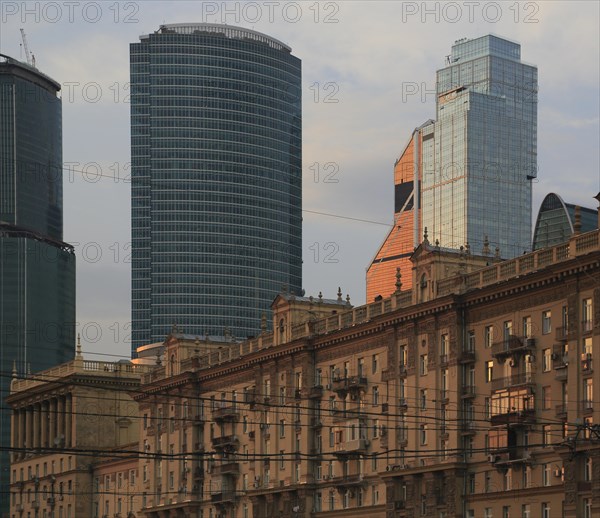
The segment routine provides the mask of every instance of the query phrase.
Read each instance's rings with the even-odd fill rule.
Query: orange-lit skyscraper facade
[[[395,206],[394,225],[388,234],[368,268],[367,273],[367,302],[373,301],[377,296],[388,297],[396,290],[396,270],[400,268],[402,286],[405,290],[412,286],[412,264],[409,259],[414,249],[418,245],[422,231],[420,212],[420,205],[419,186],[421,182],[422,159],[421,154],[423,139],[423,129],[432,124],[431,120],[413,131],[409,141],[394,166],[394,202]]]

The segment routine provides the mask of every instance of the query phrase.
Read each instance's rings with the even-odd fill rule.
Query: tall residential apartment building
[[[0,370],[5,374],[10,372],[14,362],[18,372],[39,371],[64,362],[73,357],[75,317],[75,257],[73,247],[63,242],[62,157],[62,109],[59,84],[33,67],[0,54]],[[3,411],[0,417],[0,485],[5,488],[8,483],[8,447],[10,443],[10,416]],[[6,375],[0,381],[0,402],[8,395],[10,379]],[[7,502],[0,498],[0,512],[7,510]]]
[[[71,518],[97,518],[117,514],[151,518],[186,516],[193,518],[349,517],[398,518],[477,518],[494,516],[594,518],[600,513],[600,433],[599,418],[600,385],[595,369],[600,350],[600,230],[574,233],[567,242],[504,261],[441,248],[424,239],[413,255],[413,288],[404,290],[400,279],[393,296],[355,308],[345,300],[279,295],[272,304],[273,331],[264,331],[254,339],[229,344],[173,332],[161,346],[155,365],[84,363],[80,359],[47,373],[15,379],[8,403],[13,407],[13,456],[10,515],[43,517],[43,510],[72,509]],[[139,444],[132,444],[131,429],[139,422]]]
[[[165,25],[131,45],[132,219],[132,352],[141,345],[162,341],[174,324],[184,325],[188,334],[245,338],[260,333],[261,316],[281,288],[301,292],[301,62],[286,45],[266,35],[238,27],[202,23]]]
[[[498,248],[503,258],[512,258],[531,249],[532,181],[537,177],[537,68],[521,61],[519,44],[491,35],[478,38],[458,40],[453,46],[445,67],[437,71],[436,86],[436,118],[417,129],[396,165],[412,161],[412,178],[401,178],[412,183],[401,187],[411,194],[418,209],[408,226],[403,221],[403,207],[396,205],[395,228],[386,238],[367,271],[367,301],[379,295],[387,296],[393,292],[393,276],[386,275],[387,283],[382,285],[378,273],[384,270],[383,263],[392,263],[403,269],[407,269],[408,255],[418,243],[414,238],[416,228],[427,229],[432,242],[439,242],[441,246],[456,249],[468,245],[479,254],[487,238],[492,249]],[[418,155],[413,152],[413,142],[419,144]]]

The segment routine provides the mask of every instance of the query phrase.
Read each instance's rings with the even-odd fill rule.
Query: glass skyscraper
[[[4,401],[10,390],[10,373],[14,365],[20,374],[44,370],[72,359],[75,351],[75,257],[73,247],[63,242],[62,201],[62,109],[59,84],[33,67],[0,54],[0,369],[4,375],[0,381],[0,401]],[[0,418],[0,446],[10,447],[10,415],[3,411]],[[0,486],[9,487],[7,449],[0,452]],[[9,508],[0,506],[0,512]]]
[[[202,23],[165,25],[131,45],[132,238],[132,348],[163,340],[175,323],[187,334],[244,337],[260,332],[261,317],[282,287],[300,293],[301,285],[301,63],[288,46],[268,36],[242,28]]]
[[[444,248],[457,249],[468,244],[473,253],[481,253],[486,237],[493,252],[497,246],[502,258],[511,258],[531,249],[532,181],[537,177],[537,67],[521,62],[519,44],[492,35],[456,41],[443,69],[437,71],[436,94],[436,120],[428,120],[415,130],[394,166],[395,208],[394,226],[377,252],[367,271],[367,300],[371,301],[379,295],[386,297],[395,292],[396,272],[400,268],[403,288],[411,287],[412,279],[410,256],[427,229],[429,241]]]
[[[455,249],[468,243],[475,252],[480,252],[487,235],[492,248],[499,247],[502,258],[510,258],[531,249],[532,181],[537,175],[537,68],[520,60],[520,45],[492,35],[487,35],[473,40],[459,40],[453,46],[446,67],[437,72],[436,122],[424,128],[422,150],[422,228],[427,227],[431,243],[439,240],[441,246]]]

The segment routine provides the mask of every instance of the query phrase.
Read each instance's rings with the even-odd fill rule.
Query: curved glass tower
[[[283,43],[255,31],[212,24],[167,24],[131,45],[132,228],[132,347],[162,340],[175,323],[188,334],[244,337],[259,333],[262,312],[268,312],[272,300],[283,287],[300,292],[301,279],[301,63]]]
[[[14,368],[21,374],[49,369],[73,358],[75,350],[75,256],[73,246],[63,242],[62,157],[62,102],[60,96],[61,85],[32,66],[0,53],[0,369],[4,375],[0,381],[0,402],[10,393],[10,378],[7,374]],[[10,414],[5,411],[0,414],[0,486],[9,487]],[[8,498],[0,499],[0,515],[8,511]]]

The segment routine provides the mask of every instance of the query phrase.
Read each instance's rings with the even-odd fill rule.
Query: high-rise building
[[[244,337],[260,332],[261,317],[282,287],[297,293],[301,290],[301,62],[286,45],[264,34],[237,27],[202,23],[165,25],[131,45],[132,234],[132,351],[140,345],[162,341],[175,323],[189,334]]]
[[[62,107],[59,95],[61,85],[33,67],[1,54],[0,59],[0,370],[4,373],[10,372],[14,365],[18,372],[39,371],[64,362],[73,357],[75,317],[75,259],[73,247],[62,241]],[[4,411],[0,417],[0,467],[0,486],[8,487],[8,464],[7,449],[10,443],[10,418]],[[9,378],[0,379],[0,401],[8,395]]]
[[[386,296],[394,291],[394,276],[386,276],[387,285],[371,289],[368,284],[377,282],[377,272],[387,256],[397,256],[400,252],[386,253],[390,241],[399,239],[395,234],[400,231],[406,242],[416,228],[427,229],[430,241],[452,249],[468,246],[479,253],[487,240],[492,249],[498,248],[502,257],[511,258],[531,249],[532,183],[537,174],[537,68],[521,61],[519,44],[491,35],[455,41],[444,68],[437,71],[436,90],[436,120],[417,129],[421,146],[414,170],[413,194],[420,209],[416,214],[419,222],[391,233],[380,249],[367,274],[368,301],[378,295]],[[402,257],[390,259],[398,267],[407,262],[407,249]]]

